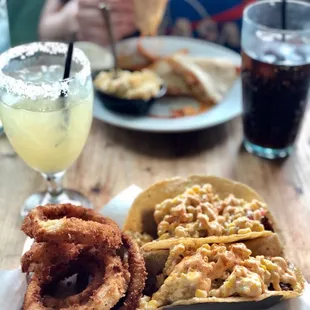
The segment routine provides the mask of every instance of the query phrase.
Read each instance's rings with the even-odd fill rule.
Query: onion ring
[[[120,308],[120,310],[134,310],[138,308],[139,302],[143,291],[145,286],[146,276],[147,276],[144,259],[139,247],[137,243],[130,236],[123,233],[122,236],[123,245],[124,245],[128,252],[128,260],[129,272],[131,277],[125,299],[124,298],[123,304]]]
[[[50,269],[57,265],[67,263],[72,260],[77,258],[80,253],[85,246],[79,245],[68,244],[46,243],[40,243],[34,242],[29,251],[24,254],[21,260],[21,266],[22,272],[27,273],[34,272],[46,277],[48,276]]]
[[[98,287],[98,289],[93,290],[91,296],[81,304],[82,300],[76,297],[77,295],[69,296],[66,301],[71,301],[65,306],[60,309],[81,310],[87,310],[91,309],[96,310],[104,310],[112,308],[126,292],[127,288],[126,276],[124,276],[124,269],[120,258],[111,252],[104,252],[98,257],[98,252],[93,252],[92,256],[94,260],[92,263],[88,260],[86,267],[91,269],[90,272],[94,272],[98,267],[100,271],[104,273],[104,277],[101,279],[101,283]],[[64,271],[60,269],[61,271],[53,270],[53,274],[50,274],[50,279],[47,281],[40,277],[35,273],[30,282],[25,296],[23,310],[45,310],[55,306],[57,307],[60,305],[50,304],[50,303],[55,301],[55,299],[46,299],[49,305],[45,304],[44,292],[43,288],[64,275]],[[60,304],[64,302],[64,299],[59,299]],[[83,295],[84,290],[80,295],[79,297]],[[72,272],[75,271],[74,266]]]
[[[33,273],[25,296],[23,310],[69,309],[74,310],[108,310],[114,307],[123,310],[134,310],[138,308],[140,299],[145,285],[146,273],[144,258],[137,243],[128,235],[121,232],[116,223],[90,210],[68,204],[63,205],[50,205],[35,208],[25,219],[22,225],[22,230],[36,241],[31,248],[21,259],[22,272]],[[68,296],[68,291],[56,285],[65,278],[71,277],[76,274],[85,280],[82,288],[75,291],[75,295]],[[55,294],[55,289],[61,293]]]
[[[113,270],[113,276],[111,274],[107,275],[106,272],[110,272],[108,268],[100,263],[96,263],[93,259],[93,257],[89,256],[89,253],[86,253],[86,257],[84,254],[79,258],[79,262],[82,262],[82,266],[76,270],[74,268],[70,275],[76,271],[81,271],[85,273],[85,266],[89,273],[93,277],[91,281],[84,290],[77,294],[63,298],[57,298],[49,296],[44,296],[44,305],[45,305],[54,309],[69,309],[77,305],[82,305],[94,299],[93,294],[100,289],[102,285],[111,285],[105,281],[105,276],[113,277],[115,273]],[[121,268],[122,266],[119,259],[114,253],[104,254],[99,255],[97,251],[91,251],[96,258],[101,257],[101,260],[105,263],[109,263],[106,258],[101,255],[112,255],[110,256],[117,259],[118,265],[112,268]],[[121,269],[123,279],[121,283],[119,277],[115,277],[117,278],[115,284],[125,283],[127,289],[130,276],[129,272],[124,268]],[[69,269],[72,269],[72,262],[70,266],[69,264]],[[111,266],[107,267],[111,269]],[[118,301],[116,297],[115,301]],[[74,261],[73,265],[75,265]]]
[[[27,273],[34,272],[43,281],[56,281],[57,277],[53,279],[50,275],[55,273],[55,271],[60,275],[57,280],[61,280],[61,275],[65,274],[69,277],[70,273],[70,267],[72,270],[72,264],[75,268],[72,271],[81,271],[82,273],[77,273],[77,286],[81,281],[81,277],[85,272],[85,268],[79,268],[82,270],[76,270],[76,263],[75,261],[79,256],[83,258],[83,266],[88,266],[87,278],[91,275],[93,280],[89,283],[87,281],[87,287],[78,294],[60,299],[49,296],[44,297],[45,304],[49,307],[60,309],[61,308],[65,308],[76,304],[77,303],[82,303],[89,298],[94,290],[98,289],[102,281],[104,274],[100,268],[96,268],[97,265],[92,266],[89,262],[92,258],[91,257],[87,259],[82,257],[88,248],[86,246],[70,244],[37,243],[35,242],[29,251],[24,254],[21,261],[22,271]]]
[[[60,205],[52,205],[40,206],[31,211],[24,220],[22,225],[22,229],[28,236],[33,238],[38,242],[71,243],[78,244],[95,245],[99,244],[109,249],[118,248],[121,244],[121,233],[116,223],[110,219],[106,218],[92,210],[87,209],[69,204],[64,204]]]
[[[57,268],[57,275],[52,278],[52,282],[49,286],[53,288],[53,284],[56,284],[58,280],[62,280],[63,276],[67,277],[71,276],[75,273],[80,272],[85,272],[85,268],[88,272],[88,276],[92,276],[92,279],[82,291],[76,294],[64,297],[58,298],[49,295],[48,289],[46,290],[47,294],[43,294],[43,303],[47,308],[58,309],[64,309],[72,307],[86,303],[91,297],[95,291],[99,289],[103,282],[104,274],[104,268],[100,268],[103,266],[97,264],[95,261],[87,261],[82,260],[84,266],[80,266],[75,262],[67,266],[58,266],[61,268]],[[80,273],[76,274],[80,276]]]

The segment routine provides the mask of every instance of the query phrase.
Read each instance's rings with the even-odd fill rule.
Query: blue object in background
[[[167,10],[163,24],[161,28],[161,33],[188,37],[194,37],[220,44],[238,51],[240,50],[241,26],[242,16],[244,7],[255,0],[222,0],[218,1],[212,0],[170,0],[168,3]]]

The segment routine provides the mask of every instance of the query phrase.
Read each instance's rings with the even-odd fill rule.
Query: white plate
[[[138,117],[126,116],[112,112],[105,108],[98,97],[95,98],[94,107],[94,116],[99,119],[109,124],[134,130],[158,132],[179,132],[196,130],[213,126],[227,121],[241,114],[242,110],[241,103],[241,84],[239,78],[221,103],[210,110],[198,115],[173,119],[167,119],[148,117]],[[151,51],[160,55],[170,55],[179,50],[185,48],[189,50],[190,55],[196,56],[221,57],[228,59],[239,65],[241,62],[240,55],[231,50],[215,44],[200,40],[178,37],[163,36],[161,37],[151,37],[143,39],[143,45],[146,49]],[[165,97],[155,103],[150,112],[152,114],[157,114],[159,109],[161,113],[177,101],[182,104],[187,104],[190,99],[186,98],[177,99]],[[118,43],[118,51],[131,55],[136,50],[137,38],[133,38]]]

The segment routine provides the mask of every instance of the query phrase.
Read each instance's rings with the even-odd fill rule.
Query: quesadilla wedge
[[[282,299],[290,299],[301,295],[304,290],[305,281],[300,271],[290,262],[283,257],[281,247],[274,246],[278,238],[274,235],[266,238],[257,239],[256,244],[261,243],[259,252],[254,255],[250,244],[243,243],[223,244],[203,244],[198,247],[194,245],[187,246],[180,244],[173,246],[168,250],[149,252],[145,254],[145,258],[148,274],[146,295],[142,298],[139,309],[153,309],[196,304],[195,308],[200,304],[202,309],[210,305],[210,309],[240,309],[244,308],[259,309],[273,305]],[[148,286],[151,283],[156,283],[152,287]]]
[[[145,243],[141,248],[145,251],[167,249],[176,244],[181,243],[185,245],[199,245],[207,243],[229,243],[244,240],[248,240],[271,235],[276,228],[272,216],[263,200],[254,190],[243,184],[226,179],[210,176],[192,176],[186,179],[178,177],[158,182],[141,193],[133,203],[125,223],[124,230],[140,233],[145,233],[153,237],[154,241]]]
[[[151,63],[147,68],[152,71],[158,75],[164,82],[167,88],[167,95],[172,96],[191,96],[191,91],[186,82],[185,79],[177,74],[168,60],[171,56],[163,57],[153,54],[143,47],[140,39],[137,44],[137,51],[146,59]],[[175,52],[172,56],[178,55],[184,55],[188,54],[188,49],[182,49]]]
[[[186,55],[175,55],[168,58],[169,62],[176,73],[184,78],[192,93],[198,101],[216,104],[222,100],[235,82],[239,75],[239,67],[235,64],[228,60],[221,58],[194,57]]]
[[[190,87],[188,85],[183,77],[177,74],[171,65],[168,59],[170,58],[162,58],[153,63],[153,64],[148,68],[157,74],[164,81],[166,86],[167,86],[167,95],[174,96],[191,96],[192,94]]]
[[[135,17],[137,29],[140,31],[141,35],[148,36],[152,36],[156,34],[164,16],[167,4],[167,0],[133,0],[134,2]]]
[[[195,97],[198,101],[207,102],[213,105],[221,101],[232,86],[238,76],[238,67],[234,64],[224,59],[218,58],[195,57],[186,55],[185,51],[180,51],[171,56],[170,56],[156,60],[156,61],[148,68],[158,74],[165,82],[167,86],[167,95],[188,96]]]

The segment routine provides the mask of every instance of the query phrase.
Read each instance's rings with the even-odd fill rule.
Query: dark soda
[[[269,58],[276,60],[274,63],[266,62],[252,58],[243,51],[242,56],[243,112],[243,122],[245,138],[251,143],[265,148],[280,149],[284,149],[292,145],[298,133],[307,103],[310,84],[310,63],[305,62],[295,65],[287,64],[276,55],[268,53]]]

